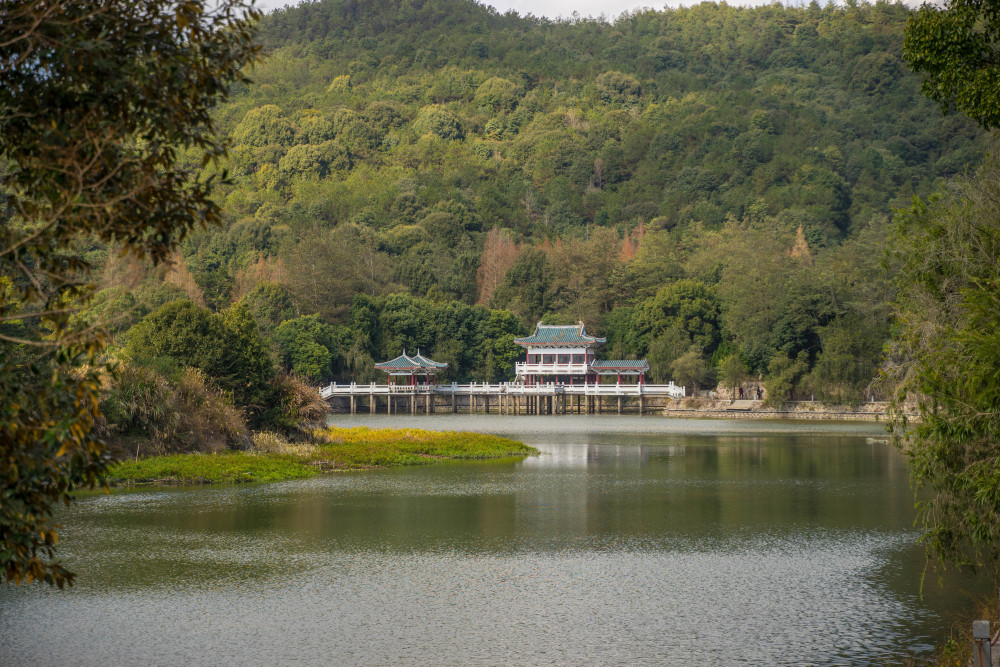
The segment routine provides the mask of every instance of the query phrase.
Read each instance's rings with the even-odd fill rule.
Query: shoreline
[[[888,404],[884,402],[868,402],[855,407],[839,404],[829,404],[816,401],[803,401],[776,407],[765,407],[761,401],[740,401],[688,398],[677,401],[678,407],[668,406],[658,413],[664,416],[680,418],[813,420],[887,422],[888,416]],[[917,412],[907,412],[909,419],[917,419]]]
[[[829,411],[759,410],[710,409],[683,408],[665,409],[659,414],[666,417],[683,418],[700,418],[723,419],[760,419],[854,421],[886,422],[887,417],[886,413],[847,411]]]

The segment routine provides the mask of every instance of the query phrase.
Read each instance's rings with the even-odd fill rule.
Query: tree
[[[494,294],[503,281],[505,276],[516,260],[519,252],[516,242],[500,228],[492,228],[487,232],[477,274],[477,280],[479,292],[477,303],[485,306],[489,305]]]
[[[618,71],[609,71],[597,76],[596,83],[602,98],[608,101],[625,103],[636,101],[641,94],[641,85],[635,77]]]
[[[881,360],[886,331],[879,327],[874,327],[860,318],[845,318],[820,329],[822,348],[811,374],[811,378],[818,392],[827,397],[834,397],[839,401],[858,402],[863,390],[873,379],[873,369],[877,369]]]
[[[245,304],[256,321],[262,335],[266,338],[270,338],[274,331],[282,322],[295,318],[298,313],[293,299],[284,285],[273,283],[261,283],[238,300],[237,304]]]
[[[1000,158],[996,142],[986,163],[972,179],[957,179],[927,202],[916,200],[911,208],[898,214],[892,238],[892,255],[899,268],[894,283],[898,294],[895,307],[897,330],[893,353],[899,364],[886,370],[885,377],[897,386],[890,410],[898,444],[906,447],[916,485],[935,491],[931,498],[917,502],[928,558],[938,563],[985,568],[995,577],[1000,569],[1000,374],[1000,265],[996,262],[1000,252]],[[913,69],[926,73],[922,90],[946,112],[954,106],[987,129],[1000,127],[1000,67],[995,56],[1000,37],[1000,7],[994,2],[951,0],[942,8],[925,5],[907,22],[904,56]],[[908,422],[904,408],[906,399],[917,400],[920,421],[914,425]]]
[[[279,172],[288,175],[296,175],[313,174],[320,177],[325,177],[329,172],[348,171],[351,165],[349,153],[338,141],[329,140],[318,144],[304,144],[291,147],[285,155],[279,160]]]
[[[718,367],[718,373],[720,382],[725,386],[733,389],[732,399],[737,398],[737,387],[743,382],[746,377],[746,368],[742,361],[737,353],[731,353],[722,359]]]
[[[413,125],[414,129],[421,134],[431,134],[446,140],[461,140],[464,136],[461,126],[457,118],[440,105],[433,105],[422,108]]]
[[[314,383],[332,378],[333,363],[340,359],[335,328],[321,320],[317,314],[283,321],[275,333],[275,341],[282,365],[294,373]]]
[[[671,365],[671,369],[677,382],[684,386],[690,386],[696,391],[700,382],[703,380],[706,370],[705,362],[701,351],[697,346],[692,346],[689,350],[675,359]]]
[[[716,349],[720,339],[719,325],[720,315],[720,307],[713,288],[696,280],[684,279],[660,289],[654,297],[645,301],[637,307],[635,314],[635,325],[638,334],[652,340],[671,328],[681,331],[688,341],[710,354]]]
[[[916,504],[924,527],[922,538],[930,557],[939,563],[985,568],[995,575],[1000,567],[1000,324],[1000,196],[1000,162],[995,152],[989,162],[972,179],[959,179],[927,201],[916,200],[913,206],[899,215],[891,241],[893,259],[898,265],[896,311],[897,332],[892,356],[900,363],[886,371],[897,387],[892,409],[900,444],[905,447],[917,487],[932,489],[934,495]],[[906,400],[916,400],[920,419],[915,423],[908,421],[904,409]]]
[[[517,104],[521,91],[517,85],[506,79],[498,77],[489,78],[477,88],[474,99],[480,105],[494,112],[506,112],[512,110]]]
[[[243,303],[236,304],[222,315],[212,313],[185,299],[180,299],[167,304],[150,314],[128,332],[126,348],[132,358],[138,361],[165,359],[182,368],[188,366],[201,370],[220,388],[230,393],[234,404],[245,411],[250,426],[272,425],[275,417],[276,395],[273,382],[275,373],[271,358],[249,306]]]
[[[255,147],[262,147],[270,144],[291,145],[294,138],[294,132],[290,123],[278,106],[270,104],[249,111],[233,133],[233,141],[238,144]]]
[[[54,560],[58,536],[50,515],[54,502],[70,502],[75,486],[98,483],[108,462],[103,443],[92,430],[99,413],[101,354],[106,339],[97,323],[71,327],[71,317],[95,290],[92,278],[94,244],[120,244],[126,252],[161,263],[190,229],[217,223],[221,213],[211,194],[220,174],[201,175],[201,168],[225,157],[225,143],[217,138],[211,114],[218,101],[226,97],[231,83],[247,81],[241,71],[257,57],[250,26],[259,15],[241,0],[201,1],[141,0],[104,2],[3,0],[0,5],[0,153],[7,163],[0,171],[0,187],[5,203],[0,216],[0,275],[6,278],[0,294],[0,568],[0,579],[20,584],[40,579],[61,587],[73,581],[73,574]]]
[[[298,267],[289,275],[288,288],[303,311],[317,313],[327,320],[343,319],[354,293],[360,292],[363,283],[355,263],[359,256],[359,250],[351,238],[343,230],[326,231],[317,227],[304,231],[299,242],[288,247],[282,254],[288,265]]]
[[[766,404],[771,405],[779,405],[785,401],[794,399],[794,392],[797,384],[808,369],[808,365],[802,355],[794,359],[784,352],[779,352],[772,357],[768,364],[768,375],[765,381],[765,388],[767,393]]]
[[[925,73],[922,88],[925,95],[939,104],[944,113],[956,108],[987,129],[1000,126],[1000,67],[995,53],[1000,42],[1000,5],[991,1],[982,2],[975,0],[949,0],[943,8],[925,3],[907,22],[902,56],[914,71]]]

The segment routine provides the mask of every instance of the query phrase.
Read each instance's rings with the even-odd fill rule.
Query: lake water
[[[61,554],[80,576],[73,590],[0,587],[0,665],[244,664],[369,665],[628,664],[866,665],[928,650],[946,631],[974,583],[958,581],[946,593],[930,582],[919,598],[922,551],[914,546],[913,501],[904,458],[882,439],[882,426],[856,423],[696,420],[616,416],[517,417],[444,415],[411,417],[336,417],[337,425],[409,426],[502,433],[524,440],[543,452],[522,462],[466,463],[337,474],[304,481],[248,486],[153,489],[85,497],[63,514]]]

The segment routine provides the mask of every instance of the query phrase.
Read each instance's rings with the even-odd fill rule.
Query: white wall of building
[[[567,347],[537,347],[533,346],[527,349],[528,354],[557,355],[585,355],[588,349],[584,347],[573,348]]]

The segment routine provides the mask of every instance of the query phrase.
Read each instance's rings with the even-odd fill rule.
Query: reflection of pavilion
[[[528,337],[516,338],[514,342],[527,349],[527,362],[515,364],[517,380],[528,385],[533,385],[551,382],[570,385],[585,384],[597,384],[605,377],[614,377],[617,385],[622,383],[622,377],[634,377],[637,384],[644,384],[649,365],[646,360],[595,360],[595,350],[597,346],[605,343],[606,339],[588,335],[582,321],[575,325],[545,325],[538,322],[534,333]]]
[[[649,463],[649,449],[642,445],[599,444],[536,443],[542,454],[524,459],[519,465],[531,468],[582,468],[596,466],[645,465]]]

